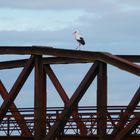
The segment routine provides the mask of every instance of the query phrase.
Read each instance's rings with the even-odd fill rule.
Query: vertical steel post
[[[34,140],[42,140],[43,138],[46,134],[46,77],[45,79],[46,75],[47,74],[44,74],[42,59],[42,56],[35,56],[35,94],[34,98],[35,96],[34,102],[35,100],[34,104],[35,110],[34,114],[35,112],[35,123],[34,125],[35,129]]]
[[[10,136],[10,117],[8,115],[7,120],[7,136]]]
[[[107,67],[106,63],[100,62],[99,63],[99,72],[97,78],[97,114],[98,114],[97,118],[98,116],[97,121],[97,135],[99,136],[99,140],[101,140],[105,139],[106,132],[107,120]]]

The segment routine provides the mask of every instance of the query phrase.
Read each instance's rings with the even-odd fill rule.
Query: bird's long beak
[[[73,34],[77,33],[76,32],[76,31],[72,33]]]

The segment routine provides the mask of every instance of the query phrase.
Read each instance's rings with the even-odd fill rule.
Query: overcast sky
[[[52,46],[57,48],[74,49],[76,48],[77,44],[73,37],[72,32],[78,29],[84,37],[86,41],[86,45],[81,49],[92,51],[104,51],[109,52],[115,54],[134,54],[139,55],[140,53],[140,7],[140,0],[72,0],[68,1],[64,0],[14,0],[11,1],[7,0],[0,0],[0,45],[41,45]],[[131,74],[109,66],[108,71],[108,75],[109,79],[108,84],[108,101],[109,105],[116,104],[126,105],[139,87],[139,82],[140,78]],[[79,65],[74,67],[68,66],[63,66],[53,67],[61,81],[65,86],[69,96],[73,93],[76,87],[80,81],[87,71],[90,65]],[[1,71],[0,76],[4,83],[6,87],[10,90],[11,86],[14,82],[16,77],[21,69],[15,70],[17,71]],[[96,87],[93,86],[89,88],[88,92],[85,97],[83,100],[84,105],[84,99],[91,105],[96,104],[95,100],[96,96]],[[33,87],[33,82],[28,82],[24,87],[24,91],[21,91],[20,95],[16,101],[20,106],[22,97],[26,98],[25,97],[25,91],[27,96]],[[49,91],[53,96],[49,98],[53,100],[55,89],[52,89],[51,82],[49,82]],[[33,99],[31,95],[30,99],[26,99],[26,105],[30,104]],[[33,81],[32,75],[27,81]],[[64,73],[63,71],[65,71],[66,78],[63,77]],[[94,102],[91,99],[91,95],[93,95]],[[0,57],[1,62],[5,57]],[[4,75],[7,72],[9,76]],[[9,59],[8,55],[5,59]],[[7,81],[10,77],[11,80]],[[51,102],[50,104],[55,105]]]

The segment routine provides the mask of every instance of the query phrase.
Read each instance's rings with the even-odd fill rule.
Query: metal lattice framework
[[[0,79],[0,93],[3,100],[0,111],[0,139],[17,140],[55,140],[62,139],[66,140],[77,139],[83,140],[90,139],[111,140],[138,139],[140,138],[140,108],[138,104],[140,100],[140,88],[139,86],[134,96],[131,100],[128,106],[107,106],[107,64],[113,65],[113,66],[140,77],[140,66],[136,63],[140,63],[140,55],[113,55],[109,53],[103,52],[75,51],[77,50],[59,49],[50,47],[32,46],[5,46],[0,48],[0,53],[1,57],[4,55],[29,55],[29,59],[24,59],[4,61],[0,62],[0,70],[23,67],[21,72],[9,92],[7,90]],[[57,64],[74,64],[83,63],[91,63],[92,65],[75,91],[70,99],[51,66]],[[22,88],[33,69],[34,69],[34,108],[19,108],[13,103]],[[47,98],[46,89],[46,74],[53,84],[65,105],[66,106],[58,108],[56,107],[46,107],[46,96]],[[78,107],[78,104],[91,84],[96,78],[97,82],[97,106],[88,106]]]

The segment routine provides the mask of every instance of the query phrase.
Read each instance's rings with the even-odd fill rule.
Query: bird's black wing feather
[[[85,45],[85,41],[84,41],[83,37],[80,37],[80,39],[76,40],[83,45]]]

